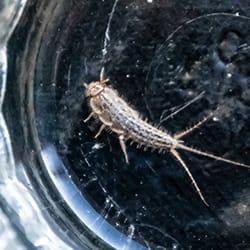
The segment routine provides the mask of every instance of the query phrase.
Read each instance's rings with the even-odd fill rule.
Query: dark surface
[[[184,139],[186,143],[206,151],[250,165],[250,64],[250,20],[247,16],[250,9],[248,1],[195,1],[164,1],[118,1],[112,14],[113,1],[47,1],[37,4],[29,4],[9,47],[10,60],[9,81],[5,110],[13,110],[5,116],[12,131],[12,137],[17,143],[13,145],[16,158],[26,163],[29,177],[46,204],[53,204],[49,211],[74,241],[82,244],[89,239],[89,248],[102,245],[93,232],[88,232],[78,216],[69,209],[67,201],[58,203],[65,190],[55,189],[48,173],[48,164],[43,159],[43,152],[52,147],[59,160],[57,171],[65,171],[82,194],[105,220],[118,230],[146,247],[154,249],[245,249],[250,247],[249,188],[250,170],[181,152],[210,206],[206,207],[199,198],[187,176],[178,163],[167,154],[163,155],[156,152],[144,151],[128,144],[129,166],[125,162],[116,135],[105,133],[98,139],[93,138],[101,124],[93,120],[84,125],[83,120],[90,112],[83,91],[83,83],[99,79],[101,67],[105,67],[105,73],[110,79],[111,85],[137,110],[153,124],[159,124],[172,134],[190,126],[218,107],[214,120],[210,120],[201,128]],[[204,91],[203,97],[167,121],[161,121],[177,109]],[[110,20],[110,31],[106,32]],[[105,40],[105,33],[111,37]]]

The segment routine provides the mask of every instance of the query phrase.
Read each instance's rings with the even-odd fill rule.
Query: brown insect
[[[99,130],[95,136],[96,139],[105,128],[117,134],[118,136],[121,148],[125,157],[126,162],[129,163],[125,142],[130,139],[147,149],[148,148],[157,149],[161,152],[167,150],[174,156],[184,169],[186,171],[199,195],[203,202],[208,206],[208,204],[202,194],[194,178],[183,160],[177,150],[180,149],[188,151],[192,153],[204,156],[227,163],[244,167],[250,168],[250,165],[248,165],[227,159],[186,146],[181,139],[188,134],[199,127],[212,117],[214,113],[211,113],[202,120],[193,126],[172,136],[166,132],[153,126],[144,120],[142,118],[137,111],[130,107],[127,102],[120,97],[116,90],[107,85],[108,79],[92,82],[89,85],[85,84],[86,89],[85,94],[88,98],[90,107],[92,111],[88,117],[83,121],[86,122],[92,117],[98,118],[102,124]]]

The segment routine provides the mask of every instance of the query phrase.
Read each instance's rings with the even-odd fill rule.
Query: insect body
[[[196,182],[184,161],[182,159],[180,155],[177,151],[177,149],[185,150],[196,154],[201,155],[231,164],[249,168],[250,166],[242,163],[237,162],[198,150],[185,145],[181,139],[207,121],[213,115],[212,113],[196,124],[192,127],[173,136],[170,135],[164,131],[155,127],[144,120],[140,117],[139,113],[129,106],[118,94],[113,88],[107,85],[108,79],[90,83],[89,85],[85,84],[86,89],[85,94],[89,99],[89,104],[92,111],[88,117],[83,122],[87,122],[91,117],[95,116],[100,120],[102,124],[95,138],[97,138],[105,128],[110,130],[118,135],[119,141],[127,163],[129,162],[125,142],[130,139],[131,140],[146,148],[150,148],[157,149],[161,152],[167,150],[172,154],[186,171],[199,195],[203,202],[208,206]]]

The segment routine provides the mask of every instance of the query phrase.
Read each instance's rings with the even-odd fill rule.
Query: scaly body
[[[85,85],[86,89],[85,94],[89,99],[89,104],[92,111],[85,121],[86,122],[93,116],[97,117],[102,123],[101,127],[95,137],[99,136],[103,129],[108,129],[118,135],[119,141],[127,163],[129,162],[125,142],[129,139],[146,148],[152,148],[161,151],[169,150],[170,153],[178,160],[189,176],[198,193],[205,204],[208,205],[205,200],[198,186],[189,170],[177,151],[177,149],[182,149],[190,152],[208,157],[231,164],[250,168],[250,166],[242,163],[237,162],[192,148],[185,145],[183,143],[180,139],[194,130],[204,123],[208,119],[213,115],[211,114],[192,127],[173,136],[162,130],[155,127],[142,119],[138,112],[128,105],[128,103],[119,96],[116,90],[115,90],[106,84],[107,80],[102,80],[90,83],[89,85]]]

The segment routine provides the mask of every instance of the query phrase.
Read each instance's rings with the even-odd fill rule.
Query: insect
[[[127,102],[120,97],[117,91],[106,83],[110,80],[101,78],[101,80],[85,84],[85,95],[88,99],[91,112],[89,116],[84,121],[85,123],[93,117],[98,118],[102,124],[99,130],[95,136],[96,139],[101,133],[105,129],[109,130],[117,135],[119,139],[120,145],[127,164],[129,161],[125,142],[129,139],[141,146],[145,149],[149,148],[156,149],[160,152],[168,150],[173,157],[177,160],[187,173],[200,197],[203,202],[208,206],[209,206],[202,193],[193,176],[177,150],[180,149],[193,153],[238,166],[250,168],[250,166],[239,162],[234,161],[209,153],[204,152],[185,145],[181,139],[199,127],[212,117],[213,113],[210,114],[193,126],[172,136],[166,132],[152,125],[144,120],[138,112],[129,106]]]

